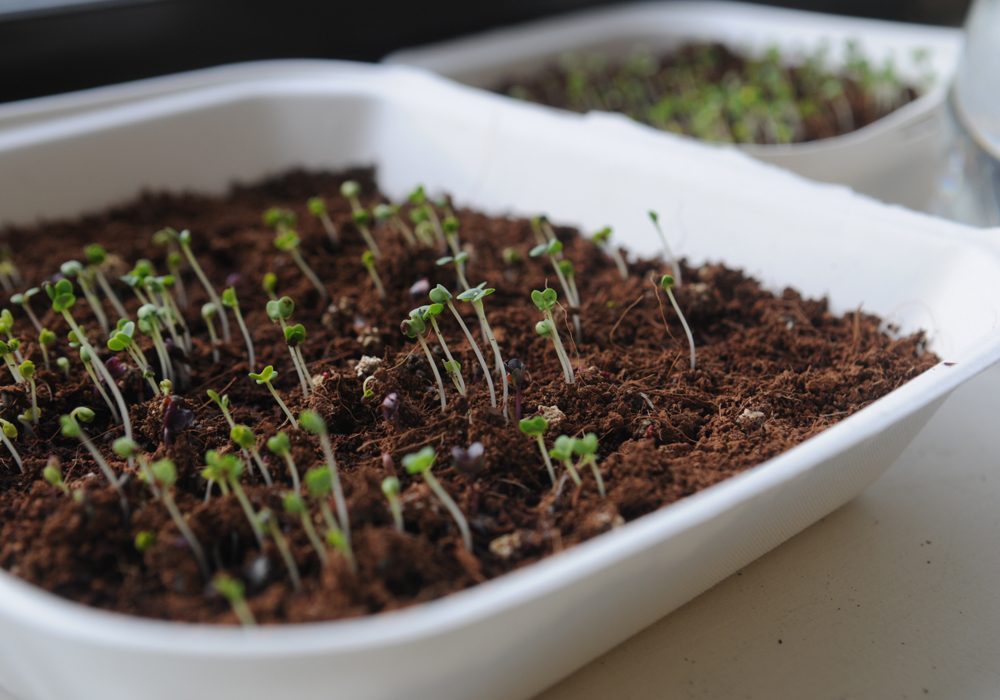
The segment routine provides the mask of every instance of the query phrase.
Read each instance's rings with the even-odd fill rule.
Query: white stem
[[[455,367],[455,361],[444,339],[436,322],[436,318],[432,316],[431,323],[437,338],[449,362]],[[451,373],[457,377],[458,387],[461,395],[466,395],[466,387],[460,368]]]
[[[84,362],[85,369],[92,380],[111,411],[115,423],[121,423],[122,421],[113,403],[105,391],[98,377],[93,369],[92,364],[87,362]]]
[[[251,372],[255,372],[255,351],[252,339],[243,318],[240,310],[238,306],[234,306],[234,313],[240,327],[248,350],[249,360],[249,367]]]
[[[298,429],[299,425],[287,406],[272,386],[270,382],[264,382],[287,416],[294,428]]]
[[[350,551],[351,547],[351,532],[348,512],[331,444],[327,433],[321,433],[320,438],[325,458],[330,469],[334,498],[338,513],[338,519],[340,523],[340,528]]]
[[[108,299],[112,304],[120,318],[129,319],[127,311],[108,281],[105,275],[99,268],[95,267],[94,270],[98,283]]]
[[[205,319],[208,331],[210,336],[210,340],[212,347],[212,355],[214,363],[218,363],[220,360],[219,352],[217,347],[218,339],[215,329],[210,317],[206,316]]]
[[[431,472],[427,470],[423,474],[428,484],[449,511],[459,527],[467,551],[472,552],[472,542],[471,533],[464,515]]]
[[[680,319],[689,343],[690,353],[690,366],[691,370],[695,370],[695,346],[692,334],[684,316],[677,303],[671,289],[667,287],[666,291],[674,309]]]
[[[219,310],[220,318],[222,322],[223,336],[224,340],[228,343],[231,339],[228,321],[225,309],[213,287],[208,280],[188,245],[181,243],[181,248],[211,300]]]
[[[290,354],[296,371],[299,378],[304,398],[308,398],[309,394],[308,384],[298,361],[298,357],[294,348],[290,345],[286,345]]]
[[[491,398],[492,406],[497,408],[497,403],[495,391],[490,371],[483,355],[479,347],[464,321],[449,298],[447,302],[448,306],[459,323],[479,361],[489,388]]]
[[[536,436],[537,438],[538,444],[553,486],[555,486],[557,482],[554,469],[544,442],[543,436],[540,434]]]
[[[480,322],[486,333],[490,344],[494,352],[495,364],[495,368],[503,385],[503,416],[509,420],[508,411],[508,383],[506,379],[506,374],[502,357],[494,336],[486,318],[482,302],[474,300],[473,305],[479,317]]]
[[[329,294],[318,277],[307,264],[296,248],[291,248],[290,253],[298,267],[307,278],[320,293],[323,299],[329,299]]]
[[[426,343],[421,335],[417,333],[417,338],[425,353],[434,375],[439,389],[442,411],[446,410],[446,399],[444,385],[433,357]]]
[[[11,441],[7,437],[1,430],[0,433],[0,437],[12,455],[21,473],[24,473],[21,457]]]
[[[552,314],[550,310],[546,310],[545,314],[552,330],[552,340],[564,370],[566,383],[570,384],[574,383],[574,374],[572,365],[566,353],[560,337]]]

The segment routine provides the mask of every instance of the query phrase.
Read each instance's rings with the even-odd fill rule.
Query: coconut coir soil
[[[587,104],[570,100],[571,75],[563,66],[551,65],[527,79],[506,82],[496,87],[496,92],[572,111],[584,112],[594,109],[625,113],[638,120],[653,126],[718,141],[721,135],[706,136],[698,132],[692,123],[703,115],[679,110],[668,119],[669,124],[657,123],[650,110],[661,98],[679,95],[695,79],[698,89],[708,85],[723,87],[731,76],[738,77],[743,84],[755,85],[757,90],[769,93],[773,88],[759,79],[750,77],[747,58],[720,44],[695,43],[686,45],[676,51],[657,56],[658,71],[641,82],[641,97],[622,95],[620,79],[636,81],[624,71],[621,63],[608,62],[605,67],[591,72]],[[846,75],[835,76],[850,114],[842,114],[837,101],[822,90],[825,79],[817,81],[813,74],[798,66],[784,68],[784,78],[792,88],[792,99],[798,106],[801,122],[791,137],[791,142],[805,142],[829,138],[865,127],[920,96],[914,88],[900,85],[895,94],[896,104],[879,105],[858,81]],[[773,136],[763,129],[757,129],[749,141],[753,143],[774,143]],[[716,105],[731,128],[739,111],[730,106]],[[776,96],[766,93],[757,105]],[[702,94],[701,105],[708,107]]]
[[[698,344],[697,370],[688,370],[688,350],[678,318],[649,280],[665,270],[660,262],[640,261],[623,282],[610,258],[571,228],[556,229],[579,273],[584,341],[573,346],[564,313],[557,314],[576,369],[576,384],[566,385],[551,344],[533,331],[540,316],[528,293],[556,283],[547,263],[527,256],[535,241],[528,221],[458,211],[471,281],[488,280],[498,291],[486,299],[486,311],[503,354],[526,363],[525,415],[553,406],[565,416],[546,435],[596,433],[607,498],[599,498],[591,472],[584,470],[582,489],[564,478],[554,490],[534,441],[492,409],[478,363],[453,320],[443,315],[443,330],[471,386],[467,399],[448,386],[448,408],[443,413],[426,358],[398,328],[410,309],[428,301],[409,298],[408,289],[422,277],[455,288],[453,268],[434,265],[442,250],[409,250],[385,227],[375,231],[385,256],[378,264],[389,294],[382,302],[360,262],[363,246],[338,187],[347,175],[361,180],[366,207],[380,200],[370,170],[337,175],[297,172],[217,198],[153,193],[106,213],[7,231],[13,257],[30,284],[39,284],[94,241],[116,255],[119,275],[141,257],[163,269],[166,250],[151,244],[152,233],[165,226],[194,231],[194,252],[217,287],[233,274],[261,366],[272,363],[280,373],[275,385],[293,411],[316,409],[328,422],[349,505],[359,572],[353,576],[337,553],[323,569],[299,522],[282,513],[281,497],[292,484],[280,459],[268,461],[279,482],[269,488],[245,473],[246,489],[256,509],[268,506],[279,516],[303,574],[304,592],[296,594],[272,540],[261,551],[234,497],[217,494],[204,504],[203,456],[207,449],[231,450],[228,425],[204,392],[229,393],[236,420],[256,429],[259,447],[278,430],[290,431],[296,461],[303,472],[323,459],[316,437],[289,428],[266,388],[248,380],[244,346],[237,330],[215,363],[199,309],[208,298],[188,269],[184,275],[191,302],[185,317],[195,336],[189,383],[175,392],[196,414],[196,423],[164,448],[159,406],[136,374],[122,379],[138,441],[152,458],[172,457],[179,469],[176,498],[215,567],[245,579],[250,607],[261,623],[325,620],[369,614],[434,599],[527,565],[664,506],[773,457],[853,413],[936,363],[918,336],[894,340],[880,330],[878,318],[858,312],[836,319],[822,300],[804,300],[790,288],[775,297],[738,272],[717,263],[683,270],[685,285],[676,292]],[[117,473],[128,469],[109,447],[121,434],[66,341],[66,324],[50,310],[42,322],[60,336],[57,354],[73,358],[71,380],[40,368],[38,397],[43,418],[34,441],[23,435],[16,441],[26,464],[22,475],[4,450],[0,472],[0,565],[20,578],[80,603],[139,616],[216,623],[235,623],[227,603],[202,582],[195,560],[160,501],[131,473],[126,486],[133,516],[126,529],[116,495],[77,441],[60,436],[58,417],[79,405],[92,406],[98,418],[86,428]],[[406,533],[396,532],[381,489],[384,453],[395,462],[428,444],[438,451],[436,474],[470,519],[475,548],[467,555],[453,521],[422,480],[400,473]],[[298,302],[293,319],[309,329],[302,353],[323,384],[304,402],[281,332],[266,318],[261,280],[268,270],[278,275],[278,291]],[[260,215],[271,206],[290,206],[298,215],[303,254],[331,292],[332,304],[324,303],[286,255],[276,250]],[[474,482],[450,469],[449,449],[476,441],[485,445],[486,468]],[[315,194],[324,195],[343,240],[336,250],[304,205]],[[48,456],[59,456],[68,485],[83,492],[80,503],[63,495],[40,477]],[[364,354],[382,358],[374,381],[375,400],[365,404],[354,366]],[[30,404],[23,385],[1,387],[2,417],[11,421]],[[393,390],[402,398],[399,433],[383,419],[379,404]],[[27,355],[42,366],[34,334],[22,314],[15,325]],[[157,532],[155,544],[141,555],[132,542],[142,529]],[[98,326],[82,301],[74,309],[97,341]],[[521,262],[505,265],[502,250],[519,250]],[[470,327],[477,328],[471,308],[459,301]]]

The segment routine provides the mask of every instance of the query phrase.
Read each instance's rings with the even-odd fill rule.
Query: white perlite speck
[[[565,414],[556,406],[552,406],[548,407],[544,406],[538,406],[538,412],[546,421],[551,426],[557,424],[566,418]]]
[[[355,367],[356,376],[360,378],[373,373],[380,367],[381,361],[379,358],[365,355],[358,362]]]

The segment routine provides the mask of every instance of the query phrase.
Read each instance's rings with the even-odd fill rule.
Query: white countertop
[[[873,699],[946,697],[952,700],[995,698],[1000,692],[1000,449],[1000,365],[959,389],[883,478],[850,503],[549,690],[536,700],[654,699],[700,697]],[[0,700],[15,700],[0,689]]]

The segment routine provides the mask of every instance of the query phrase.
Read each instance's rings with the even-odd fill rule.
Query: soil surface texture
[[[291,471],[265,444],[281,430],[289,435],[294,462],[300,474],[326,463],[318,436],[292,427],[267,388],[248,378],[248,351],[230,310],[231,340],[213,346],[200,310],[210,299],[186,261],[180,273],[188,303],[180,310],[194,340],[190,355],[174,342],[168,351],[177,377],[169,400],[157,396],[124,351],[116,354],[126,368],[117,381],[129,406],[134,438],[149,460],[172,459],[179,475],[170,490],[210,568],[244,582],[248,607],[260,624],[348,618],[405,607],[462,590],[576,545],[764,462],[847,417],[937,363],[920,336],[894,338],[872,314],[831,315],[824,300],[806,300],[790,288],[775,296],[736,270],[715,263],[683,268],[683,285],[673,290],[694,335],[698,363],[692,371],[685,332],[664,291],[651,281],[671,269],[660,260],[631,262],[626,280],[603,249],[572,228],[553,228],[575,270],[581,306],[569,308],[547,256],[529,257],[538,240],[531,221],[456,210],[467,278],[496,289],[482,304],[503,359],[523,361],[522,415],[548,417],[547,449],[561,436],[597,435],[596,463],[608,494],[601,498],[591,465],[581,465],[579,487],[556,459],[554,487],[535,439],[520,432],[511,385],[508,422],[503,415],[501,381],[471,302],[454,301],[487,360],[501,405],[494,409],[480,363],[448,308],[436,320],[464,376],[468,395],[462,396],[445,371],[446,356],[432,332],[426,339],[446,386],[443,412],[434,375],[419,342],[401,333],[400,325],[438,283],[459,294],[454,265],[435,263],[448,249],[437,242],[410,248],[396,226],[383,222],[371,227],[383,255],[374,262],[388,295],[381,300],[361,259],[366,248],[340,186],[348,178],[361,182],[360,204],[368,208],[385,201],[368,169],[335,174],[294,172],[220,196],[152,193],[100,214],[6,230],[10,258],[24,278],[17,291],[57,279],[62,262],[84,258],[84,246],[99,242],[110,254],[103,267],[134,321],[140,302],[120,277],[145,258],[163,275],[171,246],[153,243],[154,233],[167,226],[192,232],[192,252],[218,291],[233,283],[256,350],[257,368],[275,366],[274,387],[295,416],[308,407],[325,418],[345,497],[356,571],[339,549],[327,548],[324,566],[299,516],[285,511],[283,497],[294,488]],[[57,334],[46,371],[37,335],[22,308],[11,305],[21,353],[35,363],[40,421],[32,437],[16,417],[31,407],[31,390],[4,369],[0,417],[16,426],[24,471],[0,448],[0,567],[69,600],[126,614],[174,620],[236,624],[231,606],[206,579],[169,510],[111,445],[124,435],[66,338],[70,328],[42,291],[30,300],[43,325]],[[234,421],[252,428],[275,484],[267,486],[255,464],[242,471],[242,486],[254,512],[269,508],[283,538],[266,533],[260,545],[236,495],[208,486],[202,475],[207,450],[239,454],[225,417],[205,393],[228,394]],[[300,348],[314,384],[306,400],[281,329],[268,318],[262,280],[268,271],[276,274],[276,292],[296,301],[290,324],[302,323],[308,335]],[[269,207],[286,207],[297,213],[301,255],[330,292],[324,300],[261,219]],[[455,520],[425,479],[402,468],[403,457],[429,446],[437,452],[433,474],[468,519],[473,551],[467,551]],[[548,285],[559,291],[554,318],[573,367],[574,383],[567,384],[551,341],[535,332],[542,315],[529,294]],[[81,425],[122,483],[129,512],[80,440],[60,434],[60,417],[79,406],[91,407],[96,418]],[[78,287],[73,314],[107,362],[114,354]],[[336,246],[305,205],[312,196],[323,196],[340,238]],[[397,531],[381,482],[392,473],[398,477],[404,531]],[[451,450],[479,442],[484,456],[461,471],[454,468]],[[309,517],[320,538],[328,529],[319,501],[302,489]],[[69,495],[42,478],[51,456],[58,458]],[[136,330],[135,337],[159,380],[161,370],[151,337]],[[298,593],[278,545],[285,539],[302,578]],[[171,429],[164,445],[164,411],[169,403]],[[383,411],[384,398],[396,393],[397,409]],[[114,308],[102,294],[103,310],[115,324]],[[53,360],[69,358],[68,380]],[[581,337],[574,334],[573,313],[580,315]]]

